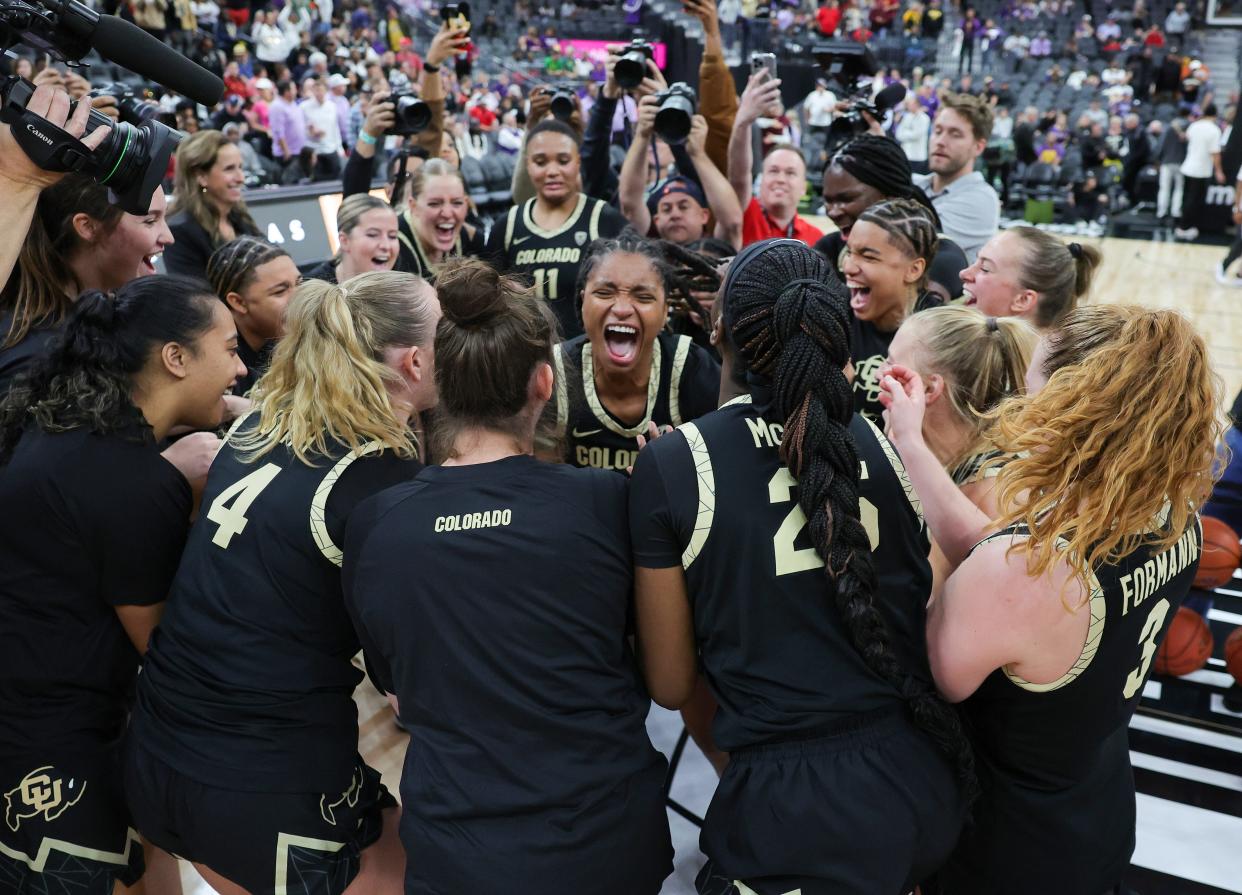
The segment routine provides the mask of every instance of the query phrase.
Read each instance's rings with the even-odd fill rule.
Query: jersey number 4
[[[807,519],[800,505],[795,503],[785,516],[773,539],[776,575],[780,576],[824,567],[823,561],[814,548],[795,548],[795,540],[807,524]],[[792,501],[796,482],[789,470],[782,465],[768,482],[769,503],[774,504],[788,503]],[[874,504],[865,498],[859,498],[860,518],[868,537],[873,551],[878,547],[880,539],[878,511]],[[866,479],[867,475],[864,464],[860,478]]]
[[[205,518],[218,526],[211,540],[215,545],[227,549],[233,537],[244,530],[248,521],[245,515],[256,498],[274,479],[281,470],[276,464],[268,463],[231,485],[219,494],[209,507]]]

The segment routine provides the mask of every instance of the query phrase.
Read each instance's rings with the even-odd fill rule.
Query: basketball
[[[1242,627],[1237,627],[1230,634],[1226,640],[1224,653],[1227,670],[1239,685],[1242,685]]]
[[[1196,587],[1210,589],[1222,586],[1230,580],[1234,571],[1242,560],[1242,546],[1239,542],[1239,535],[1224,522],[1212,516],[1203,516],[1203,545],[1200,563],[1194,581]]]
[[[1212,653],[1214,642],[1209,626],[1202,616],[1190,609],[1180,607],[1156,655],[1155,669],[1158,674],[1178,676],[1186,675],[1203,667]]]

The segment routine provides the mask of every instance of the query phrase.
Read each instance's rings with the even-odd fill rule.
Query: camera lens
[[[691,89],[679,83],[660,96],[660,101],[653,125],[654,131],[659,138],[671,145],[679,145],[686,141],[690,133],[693,117],[696,111],[696,99]]]
[[[424,102],[411,95],[405,94],[394,98],[394,108],[395,124],[391,131],[394,135],[407,136],[419,133],[426,129],[431,123],[431,111],[429,106]]]
[[[550,101],[550,113],[557,119],[564,122],[569,122],[576,108],[573,95],[568,90],[558,89],[553,94]]]
[[[102,144],[92,153],[89,173],[102,185],[107,186],[116,197],[118,206],[130,214],[147,215],[152,195],[162,181],[170,159],[180,139],[178,134],[158,121],[148,120],[137,126],[124,122],[113,122],[101,113],[91,111],[85,132],[89,133],[101,126],[110,126],[112,130]]]
[[[634,89],[639,86],[647,73],[645,54],[637,50],[632,50],[622,55],[615,64],[614,75],[617,85],[624,89]]]

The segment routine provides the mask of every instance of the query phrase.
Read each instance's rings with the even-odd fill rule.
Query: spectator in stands
[[[1181,217],[1184,188],[1184,176],[1180,170],[1186,156],[1186,122],[1175,118],[1161,134],[1162,123],[1158,120],[1151,123],[1155,134],[1159,136],[1158,148],[1155,154],[1159,167],[1157,218],[1166,224]]]
[[[823,236],[822,232],[801,218],[797,213],[798,205],[807,191],[805,158],[797,147],[781,145],[771,150],[763,159],[758,197],[753,194],[752,178],[753,158],[753,126],[761,116],[775,117],[780,114],[780,79],[770,79],[766,70],[752,74],[741,97],[728,147],[728,178],[743,210],[743,245],[767,238],[788,237],[799,239],[811,245]]]
[[[1185,3],[1179,0],[1165,18],[1164,29],[1168,39],[1171,51],[1180,52],[1190,26],[1191,16],[1187,10]]]
[[[1013,132],[1014,147],[1016,160],[1024,166],[1032,164],[1037,160],[1036,141],[1040,119],[1039,110],[1033,106],[1027,106],[1016,121]]]
[[[1029,45],[1028,54],[1030,58],[1037,59],[1047,58],[1051,56],[1052,52],[1052,42],[1047,32],[1041,31],[1036,37],[1032,39]]]
[[[999,200],[995,190],[975,168],[976,162],[985,149],[991,134],[993,114],[990,106],[978,98],[951,94],[946,96],[933,124],[929,159],[930,175],[915,175],[914,182],[927,192],[941,220],[943,232],[955,241],[972,261],[981,246],[996,232],[999,221]]]
[[[1178,239],[1193,240],[1198,237],[1199,231],[1196,225],[1203,213],[1209,184],[1214,177],[1216,184],[1224,185],[1226,181],[1221,162],[1222,138],[1215,105],[1210,103],[1204,108],[1202,117],[1190,124],[1186,132],[1186,156],[1180,169],[1185,179],[1181,226],[1175,229],[1174,234]]]
[[[336,108],[338,128],[343,146],[349,135],[349,124],[351,116],[351,107],[346,92],[350,85],[349,78],[341,74],[332,74],[328,80],[329,92],[327,98]]]
[[[314,77],[311,81],[311,98],[302,104],[306,125],[307,144],[315,154],[312,180],[329,180],[339,178],[341,174],[342,139],[336,104],[328,98],[328,89],[324,78]]]
[[[967,7],[960,27],[962,36],[961,52],[959,56],[958,73],[962,72],[963,66],[967,72],[973,70],[975,50],[984,29],[984,24],[979,19],[974,7]]]
[[[176,151],[176,172],[173,205],[175,213],[168,223],[176,241],[164,250],[164,263],[168,272],[204,279],[208,260],[215,248],[242,235],[261,235],[242,198],[244,175],[241,151],[219,131],[204,130],[182,141]]]
[[[931,120],[916,96],[908,96],[895,128],[895,135],[910,164],[911,170],[915,173],[923,174],[928,172],[928,147],[931,125]]]
[[[619,180],[619,203],[622,213],[639,234],[647,235],[653,227],[660,238],[683,246],[713,234],[740,249],[742,234],[742,212],[737,198],[729,182],[706,155],[707,122],[700,114],[694,116],[685,149],[698,181],[682,174],[655,185],[651,193],[647,193],[647,160],[654,137],[653,128],[658,102],[653,95],[642,98],[633,139],[624,161]],[[710,217],[715,219],[715,233],[705,232]]]
[[[835,36],[840,25],[842,13],[838,0],[820,0],[816,14],[816,26],[821,36],[825,38],[831,38]]]
[[[921,35],[928,40],[937,41],[942,33],[944,24],[944,13],[942,7],[941,0],[929,0],[927,7],[923,13],[921,23]]]
[[[302,153],[307,146],[307,127],[302,106],[296,102],[297,88],[293,81],[285,80],[277,84],[277,97],[271,104],[269,115],[274,157],[284,167],[286,178],[292,178],[293,182],[311,176]]]

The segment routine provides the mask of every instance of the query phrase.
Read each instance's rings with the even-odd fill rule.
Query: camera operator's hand
[[[99,127],[83,138],[91,107],[88,103],[77,103],[71,118],[69,114],[70,97],[64,90],[43,84],[36,89],[26,106],[29,111],[78,138],[91,150],[98,148],[112,130],[108,127]],[[37,167],[13,139],[8,126],[0,126],[0,178],[9,182],[39,189],[52,185],[61,179],[63,173],[46,171]]]
[[[86,78],[79,74],[73,71],[66,71],[63,76],[63,85],[66,90],[74,100],[79,100],[91,92],[92,86]]]
[[[609,51],[607,57],[605,69],[606,71],[606,79],[602,91],[603,95],[611,99],[618,99],[621,95],[622,91],[615,78],[615,66],[620,57],[615,51]]]
[[[395,124],[395,105],[389,101],[389,93],[378,93],[373,96],[368,112],[361,127],[364,132],[377,140],[383,137]]]
[[[654,95],[643,96],[639,102],[635,127],[636,136],[646,141],[650,141],[653,133],[655,119],[659,106],[659,102]]]
[[[780,79],[769,79],[769,73],[764,70],[752,74],[740,98],[739,105],[735,118],[735,124],[747,126],[753,125],[761,116],[772,116],[773,109],[780,110]]]
[[[862,118],[867,124],[867,133],[876,136],[884,137],[886,135],[881,122],[874,117],[870,112],[863,110],[859,112]]]
[[[120,111],[116,97],[109,95],[101,95],[99,96],[90,97],[90,104],[93,109],[107,116],[114,121],[119,121],[120,117]]]
[[[701,159],[705,158],[705,146],[708,133],[708,126],[706,118],[700,114],[695,114],[692,119],[691,128],[686,143],[686,149],[689,157],[697,163]]]
[[[64,79],[59,70],[49,65],[33,76],[32,82],[36,87],[47,86],[64,89],[65,86]]]
[[[682,0],[683,9],[687,13],[699,20],[704,29],[705,35],[720,37],[720,27],[717,6],[715,0]]]
[[[667,81],[653,60],[648,59],[646,63],[648,74],[642,81],[635,91],[635,95],[640,98],[664,91],[668,86]]]
[[[530,93],[529,98],[530,106],[527,118],[526,130],[530,130],[544,118],[550,114],[551,95],[547,87],[537,86]]]
[[[432,65],[440,66],[459,53],[466,52],[470,39],[468,31],[448,28],[447,23],[433,38],[425,57],[425,62]]]

